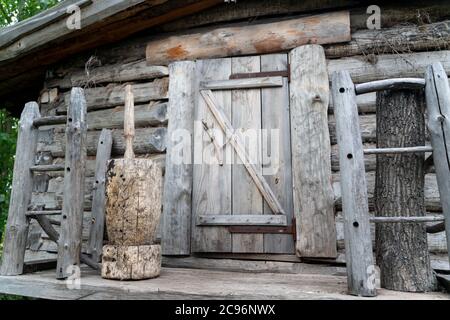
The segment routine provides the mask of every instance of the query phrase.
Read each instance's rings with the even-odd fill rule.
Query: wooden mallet
[[[106,183],[106,225],[109,243],[103,247],[102,270],[102,277],[110,279],[129,280],[146,279],[155,277],[159,275],[161,266],[161,246],[154,244],[157,228],[160,220],[162,195],[162,170],[150,159],[136,159],[133,150],[133,143],[135,134],[134,123],[134,99],[131,85],[127,85],[125,89],[124,131],[126,149],[124,159],[114,159],[109,161]]]

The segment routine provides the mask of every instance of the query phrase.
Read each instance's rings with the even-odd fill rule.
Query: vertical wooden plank
[[[290,92],[291,114],[292,171],[293,175],[294,205],[297,228],[297,240],[296,247],[297,255],[305,257],[336,257],[337,252],[333,194],[331,182],[331,150],[329,134],[327,112],[329,101],[329,83],[325,57],[323,48],[318,45],[307,45],[292,50],[290,54],[291,74]]]
[[[247,90],[232,90],[232,124],[235,129],[240,130],[245,145],[245,149],[259,171],[262,172],[260,142],[261,116],[261,89],[251,89]],[[233,152],[235,161],[232,170],[232,210],[233,214],[263,214],[263,199],[253,180],[247,171],[244,165],[239,163],[238,157]],[[234,253],[245,252],[260,253],[264,251],[264,239],[263,234],[232,234],[232,248]],[[254,56],[252,57],[242,57],[232,58],[232,73],[247,73],[260,71],[260,56]]]
[[[105,206],[106,202],[105,193],[105,184],[107,168],[107,163],[111,156],[112,138],[112,134],[111,130],[103,129],[100,135],[98,143],[96,158],[95,178],[94,182],[92,204],[92,217],[89,236],[87,246],[87,253],[91,255],[92,259],[97,262],[101,261],[101,256],[103,244],[105,216]]]
[[[333,73],[332,78],[332,95],[335,108],[336,128],[339,147],[342,201],[344,220],[344,234],[349,293],[353,295],[370,296],[376,296],[375,281],[375,272],[370,231],[367,194],[367,187],[365,174],[363,148],[360,130],[354,85],[347,70]]]
[[[203,126],[202,121],[207,123],[219,145],[223,145],[225,141],[225,135],[203,99],[199,97],[195,115],[194,154],[196,158],[194,168],[193,215],[192,226],[193,230],[192,234],[194,251],[201,252],[231,252],[231,235],[226,227],[197,227],[195,217],[199,215],[231,215],[231,156],[232,148],[228,143],[222,150],[224,164],[220,167],[216,154],[215,148]],[[228,79],[231,73],[231,58],[221,59],[200,60],[197,62],[200,81]],[[226,115],[231,119],[231,91],[215,91],[214,95]]]
[[[293,203],[292,182],[290,118],[289,95],[289,84],[287,78],[283,78],[283,88],[265,88],[261,90],[262,116],[262,172],[268,183],[285,211],[289,225],[292,223],[293,213]],[[288,253],[293,254],[295,251],[295,243],[292,235],[286,234],[264,234],[264,253]],[[287,70],[287,54],[261,55],[261,72],[270,71],[282,71]],[[271,214],[273,213],[265,201],[263,209],[264,214]]]
[[[196,67],[196,63],[191,61],[176,62],[169,65],[170,82],[169,87],[168,120],[168,131],[166,165],[164,190],[162,226],[162,241],[163,255],[189,255],[191,250],[191,222],[192,200],[193,168],[192,145],[194,122],[194,114],[198,85]]]
[[[67,114],[66,142],[64,188],[64,192],[61,227],[60,237],[58,243],[58,252],[56,276],[59,279],[64,279],[71,275],[74,271],[72,266],[78,266],[80,263],[80,259],[82,240],[82,228],[84,197],[85,169],[86,161],[86,139],[87,135],[86,112],[86,101],[84,95],[84,90],[80,88],[73,88],[71,92],[70,101]]]
[[[442,208],[445,218],[445,227],[447,242],[447,248],[450,248],[450,89],[447,75],[441,63],[435,63],[427,67],[425,76],[426,84],[425,89],[427,106],[428,120],[427,126],[430,132],[434,163]],[[449,254],[449,262],[450,260],[450,252]]]
[[[0,275],[7,276],[18,275],[22,273],[28,233],[29,223],[26,214],[32,193],[33,175],[29,169],[34,163],[37,142],[38,130],[33,125],[33,121],[40,116],[38,103],[34,102],[26,103],[20,119],[15,159],[12,186],[11,197],[3,247],[2,263],[0,271]]]

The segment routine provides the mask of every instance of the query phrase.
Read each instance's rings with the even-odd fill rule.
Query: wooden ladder
[[[339,147],[342,201],[344,220],[344,231],[349,294],[364,296],[376,296],[375,279],[375,270],[370,233],[370,223],[398,223],[425,222],[445,220],[445,228],[448,248],[450,248],[450,90],[447,75],[441,63],[435,63],[427,67],[424,79],[410,78],[390,79],[354,85],[348,71],[334,72],[332,76],[332,90],[337,136]],[[364,159],[364,154],[382,154],[415,153],[420,152],[433,152],[433,157],[444,218],[419,216],[415,217],[378,217],[370,218],[369,214]],[[399,148],[368,149],[364,150],[360,131],[356,95],[371,92],[389,89],[423,88],[425,87],[428,121],[427,125],[431,138],[431,147],[423,146]]]
[[[58,116],[40,117],[39,106],[35,101],[26,104],[20,119],[10,204],[5,236],[2,264],[0,270],[0,274],[9,276],[22,274],[28,235],[29,221],[35,219],[50,239],[58,244],[58,251],[56,277],[63,280],[75,272],[74,267],[79,265],[81,261],[92,267],[97,269],[103,241],[104,211],[104,189],[107,161],[110,157],[112,141],[111,131],[105,129],[101,132],[97,151],[95,181],[93,197],[92,222],[88,244],[88,255],[81,253],[82,239],[82,224],[84,208],[84,200],[87,128],[86,118],[87,111],[83,88],[72,88],[67,116]],[[64,186],[62,210],[45,210],[45,207],[32,208],[30,204],[32,196],[34,173],[51,172],[64,171]],[[65,164],[41,165],[35,165],[35,157],[40,126],[66,124]],[[53,215],[61,215],[61,230],[59,235],[53,226],[53,222],[47,217]]]

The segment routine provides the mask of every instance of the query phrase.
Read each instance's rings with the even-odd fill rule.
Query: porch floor
[[[102,279],[97,271],[82,267],[81,289],[68,289],[65,281],[55,280],[55,270],[43,271],[19,276],[7,277],[0,277],[0,293],[47,299],[172,299],[317,299],[364,299],[346,294],[346,279],[345,275],[304,273],[300,274],[270,273],[255,273],[179,268],[163,268],[160,278],[148,280],[123,282]],[[405,293],[379,289],[377,297],[368,299],[450,299],[450,295],[441,292],[425,293]]]

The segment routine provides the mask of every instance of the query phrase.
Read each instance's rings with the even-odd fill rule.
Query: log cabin
[[[38,114],[33,115],[35,129],[22,150],[33,150],[28,160],[31,174],[23,174],[30,183],[13,184],[13,191],[25,198],[22,221],[26,226],[22,247],[25,251],[23,258],[16,244],[5,247],[4,254],[14,255],[19,264],[2,268],[0,292],[49,299],[202,299],[269,299],[348,299],[347,290],[345,222],[340,161],[337,106],[331,96],[332,74],[346,70],[355,85],[393,78],[424,78],[427,66],[439,62],[446,73],[450,75],[450,5],[444,1],[379,2],[377,6],[362,0],[317,1],[125,0],[66,0],[54,8],[0,31],[0,104],[19,117],[29,100],[38,103]],[[164,173],[162,217],[157,240],[162,245],[163,269],[160,278],[136,282],[119,283],[102,279],[97,269],[101,246],[108,241],[104,231],[104,170],[99,160],[121,158],[126,150],[123,135],[124,87],[131,84],[134,92],[136,134],[133,148],[137,158],[153,159]],[[55,279],[59,242],[47,229],[63,234],[65,202],[73,200],[65,189],[65,170],[67,159],[66,119],[70,113],[71,91],[75,87],[83,88],[86,111],[85,167],[83,171],[81,254],[81,287],[70,291],[70,283]],[[446,232],[431,232],[444,217],[434,166],[425,171],[423,189],[428,228],[427,243],[431,266],[437,272],[449,273]],[[373,150],[377,145],[377,94],[371,89],[356,97],[358,119],[363,148]],[[231,132],[250,129],[261,133],[257,138],[259,160],[246,166],[239,151],[243,147]],[[365,154],[364,168],[370,218],[375,215],[377,154]],[[407,293],[378,288],[378,297],[386,299],[449,299],[443,292]],[[366,234],[370,246],[375,240],[375,227],[372,222]],[[177,164],[180,148],[189,161]],[[448,276],[439,275],[440,282],[448,284]]]

